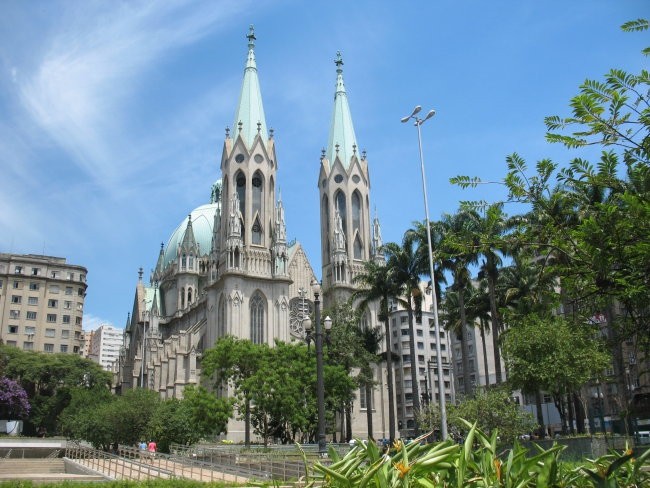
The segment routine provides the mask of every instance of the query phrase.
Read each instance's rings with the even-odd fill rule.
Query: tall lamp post
[[[325,426],[324,380],[323,363],[323,336],[322,325],[320,321],[320,302],[321,286],[315,279],[311,285],[314,296],[315,322],[315,338],[317,381],[318,433],[318,452],[320,457],[327,457],[327,452]],[[304,326],[306,333],[306,339],[308,346],[311,342],[311,320],[307,316],[304,321]],[[332,321],[329,316],[324,319],[327,334],[331,328]]]
[[[412,119],[417,129],[422,185],[424,201],[426,226],[430,274],[432,282],[432,291],[434,319],[434,325],[436,344],[436,362],[438,370],[437,376],[438,380],[439,399],[439,403],[441,419],[441,436],[444,441],[448,437],[444,382],[440,341],[440,331],[436,290],[430,230],[430,224],[426,183],[421,136],[421,125],[426,121],[435,115],[435,110],[431,109],[423,119],[417,116],[421,110],[421,106],[417,105],[410,115],[402,118],[400,122],[405,123]]]

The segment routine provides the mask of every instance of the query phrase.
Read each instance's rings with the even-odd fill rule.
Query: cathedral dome
[[[191,211],[192,228],[194,234],[195,240],[199,247],[201,256],[207,254],[211,251],[212,242],[214,218],[216,212],[221,205],[217,202],[203,205]],[[181,244],[187,228],[189,215],[178,225],[171,235],[168,241],[164,251],[163,269],[177,259],[177,249]]]

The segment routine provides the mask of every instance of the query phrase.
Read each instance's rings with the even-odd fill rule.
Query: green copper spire
[[[237,135],[241,134],[246,145],[250,148],[254,140],[255,136],[259,133],[263,140],[268,139],[268,136],[256,64],[254,50],[255,42],[256,38],[254,34],[253,26],[251,24],[248,36],[248,55],[245,69],[240,98],[233,126],[233,139],[236,139]]]
[[[331,121],[328,146],[326,155],[332,165],[337,155],[346,169],[349,167],[351,158],[357,152],[357,144],[350,110],[343,80],[342,69],[343,61],[340,52],[337,52],[337,57],[335,61],[337,68],[337,74],[336,91],[334,101],[334,109]]]

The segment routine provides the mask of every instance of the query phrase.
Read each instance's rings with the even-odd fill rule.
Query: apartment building
[[[90,344],[88,357],[92,360],[100,364],[104,370],[111,371],[113,363],[118,359],[121,348],[123,344],[123,329],[118,329],[108,324],[104,324],[90,333]]]
[[[0,338],[6,344],[26,350],[50,353],[64,353],[83,354],[82,328],[84,303],[87,286],[86,280],[87,270],[84,266],[68,264],[65,258],[30,254],[25,255],[5,253],[0,253]]]

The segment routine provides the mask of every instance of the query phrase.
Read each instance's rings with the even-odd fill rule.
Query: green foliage
[[[315,463],[311,470],[307,465],[309,486],[315,486],[317,482],[327,487],[402,487],[417,486],[432,488],[440,486],[449,487],[518,487],[522,488],[561,487],[609,487],[620,486],[635,487],[645,486],[650,480],[648,457],[650,450],[635,459],[633,453],[611,454],[592,461],[587,461],[572,469],[566,467],[560,460],[564,446],[556,445],[546,450],[536,445],[532,452],[515,441],[511,448],[501,451],[498,444],[499,432],[495,430],[489,435],[470,422],[462,421],[467,428],[467,436],[462,445],[449,441],[432,444],[420,444],[425,436],[407,444],[397,441],[387,453],[382,454],[374,443],[364,444],[360,442],[342,458],[330,449],[331,464]]]
[[[71,391],[78,388],[91,389],[96,387],[108,390],[110,386],[111,374],[103,370],[99,364],[74,354],[48,354],[29,351],[23,351],[11,346],[0,345],[0,369],[6,377],[18,382],[27,394],[31,409],[24,431],[28,434],[35,434],[38,427],[45,427],[48,432],[54,433],[59,431],[58,419],[60,414],[70,402]]]
[[[555,316],[542,317],[529,315],[513,325],[504,333],[503,351],[509,371],[509,382],[515,388],[519,388],[528,393],[544,390],[552,393],[556,398],[576,390],[590,379],[599,376],[612,360],[598,337],[598,330],[586,324],[572,324],[563,318]]]
[[[209,436],[226,432],[228,420],[233,414],[233,408],[234,400],[226,398],[217,398],[215,394],[210,392],[202,387],[196,387],[192,385],[187,385],[183,392],[183,403],[189,411],[190,420],[194,431],[193,435],[198,438]]]
[[[456,405],[448,405],[447,410],[448,422],[450,429],[458,437],[465,437],[469,429],[465,420],[477,425],[482,431],[491,434],[498,430],[500,437],[500,443],[510,444],[521,435],[531,433],[535,429],[536,424],[531,414],[522,410],[520,406],[511,400],[511,392],[503,387],[496,387],[481,391],[477,391],[472,398],[464,398]],[[438,424],[438,410],[437,405],[430,404],[421,410],[420,423],[424,426],[434,426]]]

